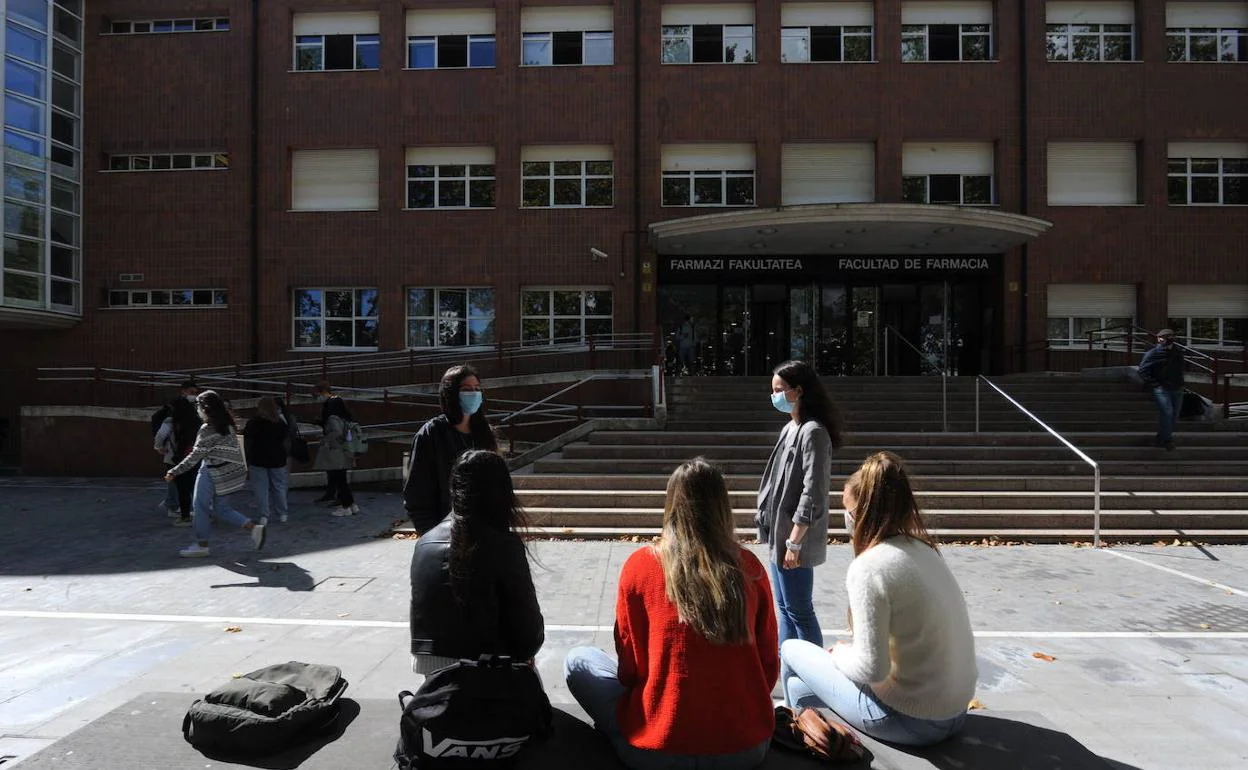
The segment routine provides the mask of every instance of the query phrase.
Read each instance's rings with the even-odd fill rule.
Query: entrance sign
[[[757,257],[673,256],[659,256],[660,279],[669,283],[731,283],[742,281],[794,282],[862,278],[906,282],[922,278],[941,280],[957,277],[984,276],[995,273],[1001,264],[1000,256],[959,255],[808,257]]]

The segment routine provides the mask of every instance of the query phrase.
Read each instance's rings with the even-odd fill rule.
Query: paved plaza
[[[392,700],[398,690],[416,683],[410,671],[406,628],[410,542],[378,536],[402,513],[398,495],[389,487],[361,491],[362,516],[336,520],[310,502],[317,491],[294,490],[290,523],[273,525],[265,551],[255,553],[247,536],[216,530],[210,559],[180,560],[176,551],[190,540],[189,530],[174,529],[157,505],[163,493],[159,481],[0,478],[0,766],[5,770],[144,693],[202,694],[237,673],[292,659],[339,665],[350,682],[350,698]],[[977,697],[987,711],[1037,714],[1116,768],[1230,770],[1248,766],[1248,547],[1157,546],[1151,543],[1103,550],[1072,546],[946,547],[944,551],[967,596],[977,640],[980,681]],[[593,644],[610,649],[616,576],[636,542],[534,542],[534,576],[547,625],[547,641],[537,661],[554,703],[572,702],[560,675],[563,656],[572,645]],[[847,609],[841,582],[852,552],[836,545],[816,576],[816,604],[825,630],[842,633]],[[178,719],[172,719],[166,739],[181,743]],[[246,513],[251,496],[241,493],[234,500]]]

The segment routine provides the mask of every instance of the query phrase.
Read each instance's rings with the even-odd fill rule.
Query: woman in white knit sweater
[[[840,642],[828,651],[803,640],[788,640],[781,647],[781,658],[793,674],[785,683],[786,698],[791,707],[828,707],[853,727],[877,739],[902,745],[923,746],[940,742],[961,729],[977,680],[973,636],[962,592],[923,522],[901,459],[888,451],[871,455],[847,482],[842,497],[855,555],[845,577],[851,613],[852,642]]]

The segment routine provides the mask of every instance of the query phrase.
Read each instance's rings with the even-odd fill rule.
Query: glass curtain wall
[[[0,4],[5,14],[2,41],[5,68],[3,114],[4,244],[3,268],[0,272],[0,306],[74,314],[81,314],[81,99],[83,0],[6,0]]]

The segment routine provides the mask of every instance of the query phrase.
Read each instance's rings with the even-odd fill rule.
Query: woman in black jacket
[[[544,642],[544,621],[536,598],[525,545],[516,531],[524,526],[524,514],[517,500],[505,460],[494,452],[477,450],[466,453],[455,466],[449,479],[453,513],[416,541],[411,567],[411,597],[410,630],[414,672],[426,675],[461,658],[474,659],[483,654],[506,655],[521,661],[532,660]]]
[[[486,417],[487,410],[480,379],[475,369],[468,365],[457,365],[447,370],[441,380],[439,393],[441,413],[425,423],[415,435],[412,446],[408,476],[403,489],[404,505],[417,533],[427,532],[439,523],[451,511],[451,495],[448,487],[451,470],[460,455],[473,449],[497,451],[497,442]]]
[[[257,403],[256,415],[248,421],[243,431],[246,460],[249,467],[249,479],[257,502],[261,523],[267,525],[271,514],[275,513],[281,523],[288,522],[287,492],[288,488],[287,458],[287,441],[289,434],[289,426],[275,398],[263,397]]]

